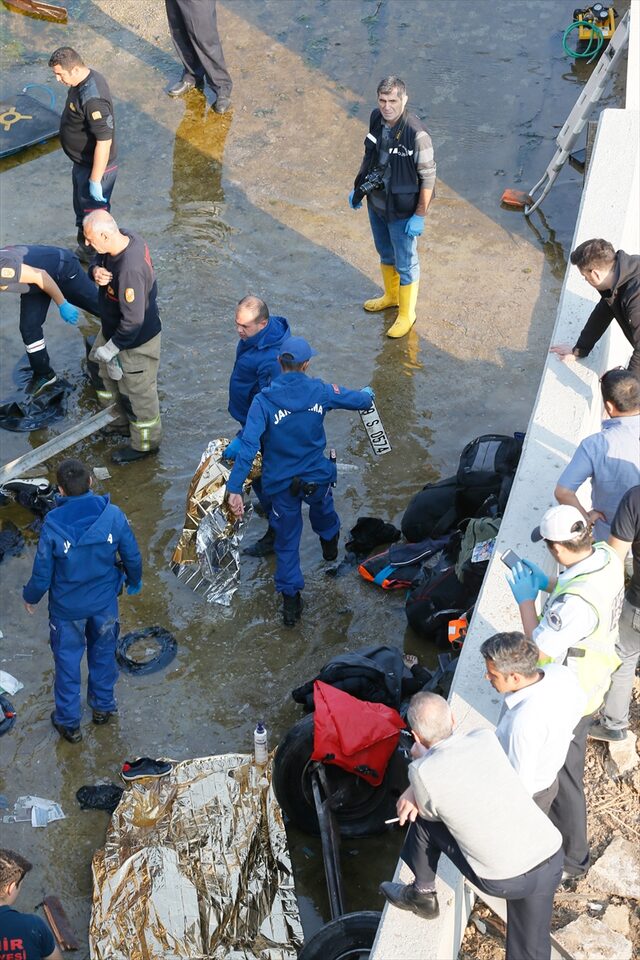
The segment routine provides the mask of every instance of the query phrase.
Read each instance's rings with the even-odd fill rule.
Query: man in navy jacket
[[[366,410],[370,408],[373,393],[369,387],[356,392],[306,375],[309,362],[315,352],[302,337],[291,337],[282,343],[279,361],[282,374],[256,396],[251,403],[234,466],[227,483],[229,506],[238,517],[243,515],[242,488],[257,452],[262,448],[262,484],[264,492],[271,498],[270,524],[275,531],[276,589],[283,594],[283,622],[292,627],[301,615],[304,582],[299,559],[299,548],[302,531],[302,501],[308,503],[311,526],[320,539],[324,560],[333,560],[337,557],[340,521],[333,504],[332,486],[336,478],[336,464],[324,455],[326,439],[323,423],[326,413],[332,409]]]
[[[281,374],[278,358],[282,344],[290,335],[289,322],[283,317],[270,315],[266,302],[253,295],[248,295],[241,299],[236,307],[235,324],[239,339],[234,366],[230,377],[228,412],[242,426],[225,451],[225,458],[232,461],[240,447],[240,442],[252,400],[259,391],[270,385],[271,381]],[[255,543],[245,548],[244,553],[253,556],[262,557],[273,553],[275,536],[273,528],[269,526],[266,533]],[[260,477],[253,484],[253,489],[266,516],[270,515],[271,505],[270,498],[264,493]]]
[[[119,630],[118,595],[125,581],[128,594],[139,594],[142,584],[142,560],[135,537],[123,512],[109,502],[109,496],[97,495],[90,491],[91,477],[86,466],[78,460],[66,459],[57,467],[57,482],[60,493],[59,504],[45,518],[30,580],[22,591],[27,612],[33,613],[36,605],[47,592],[49,596],[50,641],[55,663],[54,697],[55,709],[51,716],[52,724],[65,739],[73,743],[81,741],[80,667],[85,645],[87,650],[88,672],[87,700],[93,711],[93,723],[104,724],[117,709],[114,693],[118,673],[115,651]]]

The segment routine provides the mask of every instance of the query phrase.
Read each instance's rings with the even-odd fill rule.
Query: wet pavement
[[[82,785],[116,778],[122,759],[140,755],[186,757],[251,748],[254,721],[265,718],[272,747],[300,714],[289,693],[338,652],[378,642],[394,643],[432,663],[436,654],[407,629],[402,597],[379,592],[352,573],[336,579],[326,577],[316,538],[305,528],[301,558],[307,581],[303,622],[293,631],[281,627],[270,561],[246,560],[241,587],[229,609],[206,605],[175,580],[167,564],[182,525],[187,484],[209,439],[236,431],[226,412],[228,378],[235,350],[234,305],[248,291],[261,296],[318,350],[312,373],[356,388],[370,382],[394,452],[375,460],[358,416],[336,411],[326,421],[329,443],[353,469],[340,474],[335,497],[345,532],[364,514],[397,522],[411,495],[427,481],[453,473],[462,445],[480,433],[525,430],[544,362],[581,193],[582,176],[568,167],[532,222],[498,205],[504,187],[528,188],[541,176],[554,151],[554,138],[573,105],[590,68],[569,63],[560,43],[574,4],[499,0],[381,0],[235,0],[218,6],[221,35],[234,85],[234,112],[219,118],[198,91],[174,102],[163,91],[179,75],[160,0],[68,0],[68,29],[0,11],[0,26],[7,34],[2,78],[5,95],[33,81],[51,85],[61,108],[65,90],[53,82],[46,63],[52,49],[68,42],[109,79],[116,103],[121,165],[112,203],[118,223],[145,236],[155,262],[164,329],[160,387],[165,435],[159,457],[112,471],[112,479],[95,484],[127,512],[146,558],[143,593],[120,602],[123,632],[158,623],[174,631],[179,655],[164,673],[140,677],[122,675],[118,686],[119,720],[97,729],[85,713],[81,746],[60,742],[50,725],[52,670],[44,601],[31,619],[21,604],[20,590],[29,575],[37,538],[27,530],[23,554],[3,561],[0,665],[26,685],[14,698],[19,724],[0,743],[0,791],[10,799],[29,792],[60,801],[68,819],[45,828],[0,823],[0,845],[18,849],[36,864],[20,903],[30,910],[46,893],[59,893],[78,932],[86,930],[90,908],[92,852],[103,842],[107,814],[79,811],[74,792]],[[416,328],[402,341],[385,338],[391,318],[363,313],[360,303],[378,290],[378,270],[365,211],[352,212],[347,204],[379,78],[397,71],[409,84],[410,105],[426,121],[434,142],[440,180],[420,246],[422,279]],[[1,242],[75,245],[69,162],[55,141],[0,164]],[[46,432],[0,435],[5,463],[97,409],[82,372],[83,341],[52,309],[45,333],[55,368],[76,386],[67,420]],[[343,866],[348,909],[380,908],[376,885],[392,871],[402,839],[395,832],[382,839],[343,842]],[[291,830],[291,851],[306,932],[329,917],[318,841]],[[1,298],[2,397],[9,392],[12,367],[21,355],[15,294]],[[72,450],[92,466],[107,466],[113,444],[93,437]],[[3,507],[0,518],[25,526],[33,517],[21,508]],[[254,518],[248,536],[261,536],[265,521]],[[605,102],[619,103],[619,79]],[[88,316],[80,331],[96,331]]]

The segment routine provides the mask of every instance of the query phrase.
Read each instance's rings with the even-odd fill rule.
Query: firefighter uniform
[[[92,352],[92,358],[99,347],[110,341],[118,348],[117,361],[122,373],[121,380],[111,378],[108,364],[99,361],[100,375],[104,388],[97,393],[102,407],[117,402],[119,417],[115,424],[128,424],[131,436],[131,446],[135,451],[145,452],[157,449],[161,438],[161,423],[157,383],[161,344],[161,325],[157,302],[157,285],[148,246],[140,236],[123,229],[121,233],[130,239],[127,247],[119,254],[99,254],[93,260],[88,274],[92,276],[95,267],[102,267],[112,274],[112,281],[99,288],[101,331],[96,338]]]

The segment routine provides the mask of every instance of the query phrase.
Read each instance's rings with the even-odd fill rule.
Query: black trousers
[[[576,875],[584,872],[589,868],[590,858],[587,830],[586,802],[584,792],[584,770],[586,747],[588,733],[596,714],[591,714],[581,718],[574,730],[574,737],[570,744],[565,762],[558,774],[558,792],[548,814],[550,819],[563,836],[564,860],[564,869]]]
[[[37,374],[48,374],[51,370],[50,361],[44,338],[43,327],[51,301],[50,297],[34,285],[30,285],[28,292],[20,297],[20,331],[32,371]],[[57,271],[53,272],[52,277],[68,302],[94,315],[99,317],[98,289],[83,270],[77,257],[69,250],[61,253]]]
[[[184,69],[184,76],[200,82],[207,78],[211,87],[220,99],[230,99],[232,87],[232,81],[227,69],[217,29],[216,0],[165,0],[168,21],[173,42]]]
[[[563,855],[562,849],[524,874],[506,879],[485,879],[478,877],[465,858],[457,842],[445,825],[439,821],[431,821],[418,817],[409,829],[401,853],[402,860],[411,868],[419,885],[427,886],[433,883],[441,853],[445,853],[462,874],[487,895],[507,900],[506,960],[551,960],[550,929],[554,894],[561,880]],[[496,823],[496,843],[500,843],[500,827]]]
[[[548,815],[551,806],[557,795],[559,786],[557,775],[556,778],[550,786],[534,794],[532,798],[538,807],[547,815]]]
[[[89,184],[91,168],[74,162],[72,170],[73,202],[76,223],[78,244],[84,245],[84,237],[82,227],[83,220],[87,214],[95,210],[102,209],[110,212],[110,199],[114,188],[118,170],[117,163],[108,164],[101,181],[102,193],[105,198],[104,204],[93,199],[89,191]]]

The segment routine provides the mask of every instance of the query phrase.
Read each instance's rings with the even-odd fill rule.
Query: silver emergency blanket
[[[271,787],[271,764],[259,768],[249,756],[231,754],[178,762],[169,775],[160,779],[136,781],[124,794],[113,815],[104,848],[93,857],[93,902],[90,929],[90,957],[98,960],[295,960],[303,939],[282,815]]]
[[[230,467],[222,458],[222,454],[229,442],[225,437],[209,443],[192,478],[188,492],[184,527],[170,563],[171,569],[180,580],[209,602],[228,606],[239,582],[240,574],[239,547],[245,525],[252,512],[250,504],[246,504],[244,517],[239,519],[234,516],[225,501],[226,482],[230,473]],[[244,487],[245,494],[251,489],[251,481],[261,473],[261,454],[258,453]]]

